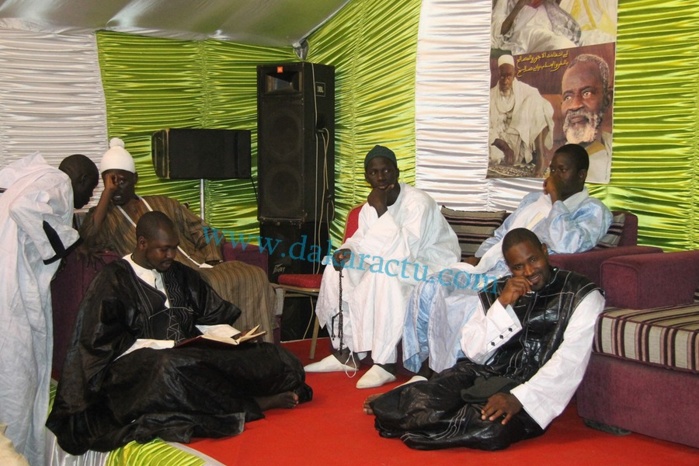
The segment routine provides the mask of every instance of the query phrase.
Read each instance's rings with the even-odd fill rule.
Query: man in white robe
[[[491,47],[496,49],[509,50],[513,55],[577,47],[581,45],[581,30],[576,20],[553,0],[494,0],[493,5],[491,42]]]
[[[550,165],[550,176],[545,180],[543,192],[527,194],[516,209],[495,232],[494,236],[484,241],[472,258],[443,270],[417,286],[409,300],[403,336],[403,364],[409,370],[424,376],[429,375],[429,369],[440,372],[454,365],[463,354],[459,344],[461,328],[476,309],[478,302],[477,294],[509,271],[502,253],[501,243],[505,235],[514,228],[526,228],[532,230],[546,244],[550,254],[582,252],[593,248],[607,231],[611,223],[612,215],[608,208],[598,200],[590,197],[584,186],[589,160],[585,149],[578,145],[568,143],[557,150]]]
[[[539,92],[536,88],[516,79],[516,67],[512,55],[502,55],[498,60],[498,82],[490,91],[489,144],[491,164],[520,165],[536,162],[536,176],[543,176],[545,149],[552,149],[554,125],[552,106]]]
[[[36,153],[8,165],[0,171],[0,186],[4,191],[0,196],[0,268],[2,275],[0,282],[0,398],[0,424],[7,424],[7,436],[32,465],[44,465],[45,425],[48,412],[49,389],[53,344],[53,338],[50,284],[61,259],[76,245],[79,238],[78,232],[72,228],[73,209],[82,207],[88,202],[98,182],[98,172],[94,163],[87,157],[77,154],[64,159],[58,169],[47,164],[40,154]]]
[[[374,366],[357,382],[357,388],[376,387],[395,380],[396,346],[400,340],[408,296],[416,284],[431,274],[458,260],[460,251],[456,235],[442,215],[436,202],[424,192],[398,181],[399,172],[395,155],[390,149],[376,145],[365,157],[365,177],[372,189],[360,213],[358,231],[333,255],[333,265],[325,268],[316,310],[320,323],[328,328],[335,352],[326,358],[305,368],[307,372],[356,371],[361,354],[371,351]],[[341,295],[343,309],[338,309]],[[340,276],[343,280],[340,294]]]

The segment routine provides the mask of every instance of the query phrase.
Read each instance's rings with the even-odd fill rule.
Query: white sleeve
[[[564,410],[575,392],[583,377],[591,353],[596,321],[598,316],[604,308],[605,300],[600,292],[594,291],[585,297],[579,304],[571,317],[564,334],[562,343],[552,356],[550,360],[543,365],[530,380],[514,388],[510,391],[522,404],[524,409],[543,429]]]
[[[485,364],[496,351],[514,335],[518,333],[522,327],[520,322],[510,305],[504,308],[498,299],[489,309],[487,313],[484,312],[482,304],[479,299],[479,304],[472,316],[461,329],[461,348],[467,358],[478,364]]]
[[[72,188],[59,177],[46,176],[40,179],[13,200],[10,206],[10,216],[21,229],[25,232],[39,252],[43,260],[49,260],[60,254],[79,239],[79,233],[72,228],[71,220],[73,211],[72,198]],[[61,245],[52,244],[43,227],[44,221],[54,230]],[[60,249],[55,249],[56,245]]]

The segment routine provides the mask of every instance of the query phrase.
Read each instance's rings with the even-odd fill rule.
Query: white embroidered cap
[[[102,157],[100,164],[100,173],[103,173],[108,170],[112,170],[116,169],[136,173],[134,160],[130,153],[124,148],[124,142],[119,138],[112,138],[110,141],[110,149],[106,151]]]
[[[505,54],[507,55],[501,55],[498,59],[498,68],[504,64],[508,64],[514,67],[515,65],[514,59],[512,55]]]

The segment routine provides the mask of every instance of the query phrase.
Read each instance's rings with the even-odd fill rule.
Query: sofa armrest
[[[600,267],[603,262],[610,258],[618,256],[634,255],[656,253],[661,253],[662,249],[656,247],[646,246],[619,246],[614,248],[594,249],[585,252],[569,254],[557,254],[549,256],[549,260],[551,264],[564,270],[570,270],[585,276],[596,284],[601,285],[602,281],[600,274]]]
[[[605,290],[607,306],[640,309],[685,305],[693,302],[699,279],[699,251],[677,252],[616,257],[606,260],[600,267],[602,286]]]
[[[72,336],[79,307],[86,291],[94,278],[105,264],[121,258],[118,254],[111,252],[104,252],[99,255],[101,261],[97,260],[94,265],[90,266],[83,262],[79,255],[74,250],[64,259],[51,284],[51,290],[54,343],[52,365],[52,370],[54,378],[58,379]]]
[[[625,219],[623,228],[622,228],[620,240],[618,246],[633,246],[637,245],[638,227],[638,217],[634,214],[627,211],[623,211],[625,213]],[[616,215],[622,212],[622,211],[612,211],[613,215]]]
[[[222,248],[222,253],[224,261],[230,261],[235,260],[239,261],[262,268],[267,276],[268,273],[268,253],[264,249],[262,252],[258,246],[251,244],[243,246],[225,242]]]

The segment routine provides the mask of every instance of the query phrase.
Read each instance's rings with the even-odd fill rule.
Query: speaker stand
[[[205,223],[206,223],[205,209],[205,179],[203,178],[201,179],[200,180],[200,216]]]

